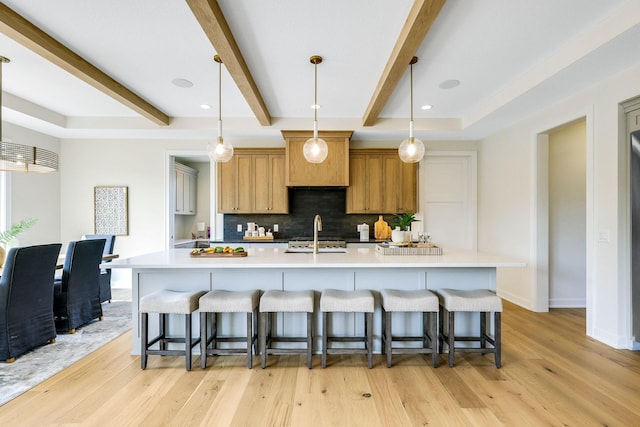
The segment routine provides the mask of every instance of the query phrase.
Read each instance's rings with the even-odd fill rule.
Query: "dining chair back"
[[[99,282],[100,270],[99,266],[101,262],[105,239],[90,239],[70,242],[65,255],[62,278],[54,282],[54,313],[57,331],[74,333],[76,328],[96,318],[102,318],[102,311],[99,292]]]
[[[52,283],[60,250],[62,244],[50,244],[13,248],[9,250],[0,281],[0,360],[10,361],[30,350],[55,339],[56,335],[53,313],[53,290]]]
[[[111,288],[111,269],[100,269],[100,302],[110,301],[112,297]],[[105,243],[103,251],[103,255],[110,255],[114,253],[114,249],[116,236],[109,234],[85,234],[82,238],[83,240],[94,239],[105,239]],[[110,262],[110,260],[101,262]]]

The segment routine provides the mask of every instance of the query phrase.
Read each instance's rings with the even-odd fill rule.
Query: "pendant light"
[[[218,120],[218,136],[216,141],[209,143],[207,151],[210,159],[216,162],[228,162],[233,156],[234,150],[231,144],[223,140],[222,134],[221,93],[221,71],[222,61],[219,55],[215,55],[214,59],[218,64],[219,73],[218,74],[218,111],[219,115]]]
[[[36,172],[40,173],[57,171],[58,167],[58,155],[54,152],[37,147],[15,143],[2,139],[2,119],[1,115],[2,97],[2,64],[11,62],[8,58],[0,55],[0,171],[19,172]]]
[[[410,115],[409,138],[402,141],[398,150],[399,156],[402,161],[406,163],[415,163],[420,161],[424,157],[425,148],[422,141],[414,137],[413,129],[414,125],[413,116],[413,75],[412,70],[413,64],[418,63],[418,58],[414,56],[410,62]]]
[[[314,120],[313,137],[308,139],[304,144],[303,149],[303,154],[306,160],[311,163],[322,163],[326,158],[328,154],[328,148],[327,144],[323,139],[318,137],[318,131],[317,112],[319,108],[319,105],[317,101],[317,65],[322,62],[322,56],[315,55],[310,57],[310,61],[314,66],[314,103],[313,107],[314,111]]]

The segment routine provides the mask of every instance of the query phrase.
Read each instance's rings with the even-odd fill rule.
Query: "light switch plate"
[[[242,224],[237,224],[237,232],[241,233],[243,231],[243,227]]]
[[[273,229],[274,232],[278,232],[279,231],[279,227],[278,224],[274,224]]]

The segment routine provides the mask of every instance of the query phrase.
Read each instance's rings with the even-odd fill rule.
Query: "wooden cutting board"
[[[196,257],[194,258],[203,257],[245,257],[249,254],[245,251],[243,252],[223,253],[217,252],[219,253],[213,252],[191,253],[190,254],[191,257]]]

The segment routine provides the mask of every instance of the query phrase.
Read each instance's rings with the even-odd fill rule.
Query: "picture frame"
[[[94,189],[94,230],[96,235],[97,234],[128,235],[128,186],[96,186]]]

